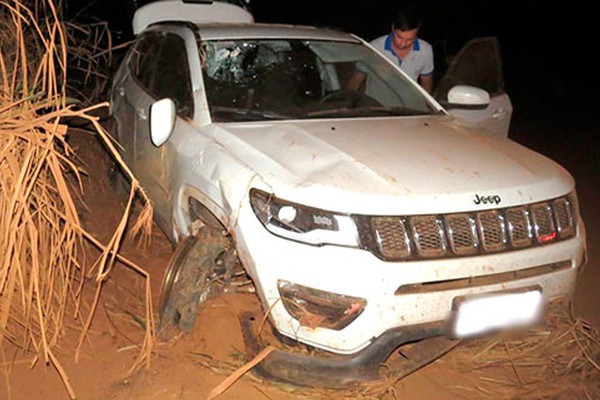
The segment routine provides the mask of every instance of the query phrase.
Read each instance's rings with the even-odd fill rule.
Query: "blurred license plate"
[[[460,338],[472,336],[499,329],[529,326],[539,321],[543,305],[543,298],[541,290],[534,289],[516,292],[503,292],[481,296],[460,298],[455,300],[455,310],[453,324],[453,336]]]

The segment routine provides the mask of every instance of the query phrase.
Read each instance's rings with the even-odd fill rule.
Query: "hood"
[[[574,184],[569,174],[554,162],[510,140],[494,138],[482,132],[458,127],[449,117],[413,117],[409,118],[392,118],[235,124],[222,124],[215,131],[215,139],[257,173],[275,195],[284,199],[338,212],[377,214],[420,214],[463,211],[510,206],[544,200],[562,195],[571,190]]]

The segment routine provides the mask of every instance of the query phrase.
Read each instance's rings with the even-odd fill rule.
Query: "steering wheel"
[[[351,101],[353,106],[356,106],[358,102],[365,99],[365,96],[361,93],[355,91],[344,89],[340,89],[327,94],[320,99],[318,103],[320,104],[324,104],[328,102],[339,101]]]

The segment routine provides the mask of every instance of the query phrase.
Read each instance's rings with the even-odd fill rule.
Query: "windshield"
[[[363,44],[320,40],[278,39],[248,39],[204,41],[202,46],[204,83],[212,118],[216,122],[253,121],[280,119],[336,118],[420,115],[438,112],[421,93],[401,74],[382,57]]]

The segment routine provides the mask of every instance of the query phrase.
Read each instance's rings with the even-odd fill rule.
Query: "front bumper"
[[[549,245],[511,252],[474,257],[404,262],[384,262],[365,250],[332,246],[312,246],[277,237],[265,230],[248,206],[240,209],[236,234],[239,255],[254,281],[265,308],[270,311],[270,318],[278,332],[293,339],[324,350],[339,354],[355,354],[372,345],[375,339],[394,331],[434,323],[447,322],[451,315],[454,299],[484,293],[516,290],[532,286],[540,286],[546,302],[573,294],[578,268],[584,263],[585,235],[582,223],[578,228],[578,235],[571,239]],[[364,299],[367,305],[361,315],[344,329],[337,330],[302,324],[290,315],[282,303],[278,285],[281,280],[327,292]],[[542,272],[530,274],[517,273],[524,270]],[[463,287],[453,282],[467,282]]]
[[[344,355],[316,356],[276,350],[272,352],[260,363],[253,368],[253,372],[263,378],[299,386],[335,388],[339,389],[380,379],[380,368],[388,359],[393,351],[404,344],[426,338],[417,345],[419,350],[411,353],[412,357],[403,358],[397,365],[388,365],[386,375],[399,379],[417,370],[444,355],[460,342],[441,337],[444,332],[444,323],[431,323],[418,326],[394,328],[375,339],[368,347],[352,355]],[[255,357],[263,347],[257,333],[256,321],[260,321],[260,316],[250,312],[242,315],[240,320],[246,348],[249,358]]]

